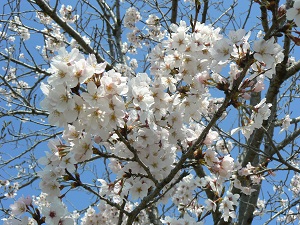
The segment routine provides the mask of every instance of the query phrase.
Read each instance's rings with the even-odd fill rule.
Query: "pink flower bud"
[[[265,86],[263,82],[259,81],[255,84],[255,85],[253,89],[252,90],[252,91],[257,92],[259,92],[263,90]]]
[[[286,14],[286,5],[285,4],[281,5],[278,9],[278,16],[280,17]]]
[[[244,93],[242,96],[242,98],[246,99],[244,100],[249,100],[251,97],[251,95],[247,93]]]
[[[103,139],[99,136],[95,136],[94,138],[94,142],[97,144],[99,144],[102,140]]]
[[[28,206],[32,204],[32,200],[31,196],[27,196],[26,198],[23,197],[19,200],[21,200]]]

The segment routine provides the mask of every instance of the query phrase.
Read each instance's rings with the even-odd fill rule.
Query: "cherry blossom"
[[[249,38],[251,34],[251,32],[248,32],[246,35],[246,31],[243,29],[239,29],[235,31],[230,31],[228,37],[229,35],[229,38],[232,43],[233,44],[237,46],[241,44],[243,44],[248,41]]]
[[[262,63],[263,62],[267,68],[271,68],[275,62],[276,60],[276,56],[277,54],[281,54],[282,49],[280,45],[274,42],[274,37],[273,37],[268,40],[260,39],[254,42],[253,46],[254,54],[254,58],[258,60],[258,61]]]
[[[286,130],[288,130],[288,129],[290,125],[291,120],[289,115],[286,115],[282,122],[281,128],[282,128],[280,131],[280,133]]]
[[[79,15],[72,15],[73,9],[72,11],[72,6],[68,5],[66,7],[63,3],[59,11],[63,19],[64,20],[69,23],[74,23],[79,17]]]
[[[17,215],[17,216],[26,212],[27,210],[25,202],[20,199],[17,201],[13,203],[15,204],[10,205],[11,211],[12,209],[12,213],[13,215]]]
[[[266,203],[265,200],[263,200],[259,199],[257,202],[257,208],[254,212],[254,215],[258,215],[262,217],[266,211],[265,206]]]
[[[58,224],[61,218],[65,215],[65,211],[64,207],[60,204],[56,203],[52,203],[49,207],[45,207],[42,211],[42,212],[45,216],[46,217],[45,222],[48,224]]]
[[[11,218],[11,217],[7,219],[6,218],[2,219],[4,221],[3,225],[37,225],[36,221],[32,218],[30,218],[26,216],[21,219],[13,218]]]
[[[95,83],[93,82],[89,82],[87,85],[87,91],[89,92],[85,92],[81,94],[82,98],[91,106],[93,107],[97,107],[105,104],[106,101],[108,100],[104,98],[104,94],[103,89],[102,87],[97,87]],[[106,105],[108,104],[106,103]]]
[[[172,218],[168,216],[161,220],[162,222],[162,223],[166,224],[179,225],[183,224],[192,225],[201,225],[204,223],[202,222],[195,222],[194,218],[190,217],[188,214],[184,214],[184,217],[182,219],[178,219],[178,220],[174,218]]]
[[[210,210],[215,211],[216,209],[216,203],[210,199],[206,199],[208,200],[205,200],[205,202],[207,206],[207,210],[210,211]]]
[[[124,20],[124,26],[131,29],[135,28],[135,23],[139,21],[140,19],[141,21],[141,17],[140,14],[137,10],[136,8],[132,7],[131,7],[127,9]]]
[[[236,215],[234,211],[234,205],[235,207],[238,203],[237,200],[240,196],[238,194],[232,195],[232,193],[231,192],[227,192],[227,194],[220,204],[220,208],[218,209],[223,212],[222,217],[223,219],[224,217],[224,221],[228,221],[229,217],[234,218],[236,217]]]
[[[214,57],[214,59],[221,62],[222,63],[227,61],[230,57],[230,55],[233,50],[233,48],[228,39],[221,39],[221,40],[217,42],[214,46],[211,51],[212,57]]]
[[[295,0],[293,4],[293,8],[292,6],[291,8],[287,10],[286,15],[287,19],[290,20],[294,20],[294,21],[299,28],[300,26],[300,15],[299,11],[300,7],[300,2],[299,0]]]
[[[133,200],[137,199],[138,198],[142,198],[146,196],[147,196],[149,187],[150,187],[146,181],[141,180],[138,182],[134,182],[131,188],[130,189],[131,196]]]
[[[47,71],[50,75],[47,80],[47,84],[41,83],[41,89],[45,97],[40,106],[49,113],[48,122],[63,129],[62,140],[49,141],[49,151],[37,161],[45,167],[37,173],[41,180],[39,186],[43,193],[33,200],[21,198],[10,206],[13,215],[18,216],[26,212],[35,204],[42,213],[47,224],[75,224],[75,217],[71,215],[64,204],[64,197],[71,190],[80,186],[88,190],[97,190],[96,194],[100,201],[92,207],[88,207],[80,219],[82,224],[117,224],[120,216],[124,223],[128,220],[126,213],[120,213],[118,206],[129,213],[140,205],[162,182],[166,182],[165,188],[160,189],[153,204],[174,204],[181,215],[180,219],[166,216],[160,221],[165,224],[204,224],[194,219],[201,218],[203,213],[221,213],[224,221],[234,220],[240,194],[248,195],[255,191],[250,185],[260,184],[264,177],[257,173],[257,168],[249,163],[243,168],[233,157],[235,153],[233,139],[217,126],[210,126],[210,122],[217,117],[219,123],[236,108],[241,112],[241,126],[232,130],[231,135],[240,130],[247,140],[271,115],[271,104],[264,98],[256,105],[248,105],[247,101],[254,92],[259,93],[267,87],[266,78],[271,78],[275,71],[276,65],[283,60],[282,47],[278,44],[273,36],[269,39],[258,38],[254,42],[248,41],[251,34],[242,29],[229,32],[228,39],[221,35],[221,29],[198,22],[189,25],[184,20],[170,26],[169,32],[161,30],[160,18],[156,15],[150,15],[142,28],[135,26],[142,19],[140,12],[132,7],[127,10],[123,20],[125,27],[131,29],[127,35],[128,43],[123,43],[122,51],[134,53],[154,40],[158,42],[156,46],[152,46],[147,57],[150,67],[146,72],[140,73],[138,60],[126,55],[122,63],[110,65],[106,62],[98,63],[99,59],[93,54],[83,54],[76,40],[69,41],[57,25],[52,24],[51,19],[37,13],[39,20],[53,30],[53,35],[45,40],[44,53],[50,50],[56,56],[49,57],[50,67]],[[95,180],[94,185],[84,185],[79,172],[91,161],[101,157],[108,163],[107,170],[108,177]],[[78,15],[73,15],[72,7],[62,5],[60,11],[61,18],[67,23],[73,23],[78,19]],[[23,39],[29,38],[28,31],[19,29],[15,24],[22,24],[17,16],[10,26],[11,30],[20,34]],[[143,210],[137,215],[136,224],[150,224],[147,212]],[[299,194],[298,174],[292,178],[290,189],[295,196]],[[185,174],[192,167],[196,168],[201,166],[207,175],[200,178],[193,173]],[[265,203],[260,200],[254,215],[262,215],[265,209]],[[282,121],[282,130],[288,130],[291,120],[288,114]],[[214,199],[201,199],[204,190],[214,194]],[[243,63],[247,56],[253,64],[245,69]],[[12,69],[7,80],[14,82],[16,75]],[[239,78],[244,78],[239,86],[234,86]],[[26,83],[19,83],[19,89],[26,88]],[[229,72],[224,74],[222,69],[229,66]],[[234,182],[231,188],[225,184],[230,181]],[[299,2],[295,1],[292,9],[297,8]],[[224,105],[228,99],[228,95],[231,99],[229,105]],[[293,14],[291,9],[287,13],[288,18]],[[172,183],[165,180],[172,175]],[[87,46],[92,41],[85,37]],[[181,157],[186,157],[179,168]],[[289,220],[294,220],[290,211]],[[232,193],[233,187],[238,190]]]
[[[226,154],[230,153],[231,149],[232,151],[233,146],[231,141],[227,141],[227,142],[223,140],[218,140],[216,143],[216,149],[219,153]]]
[[[221,176],[227,178],[225,177],[230,177],[230,176],[234,169],[234,160],[230,155],[226,155],[221,161],[220,163],[220,167],[218,171],[218,172]]]

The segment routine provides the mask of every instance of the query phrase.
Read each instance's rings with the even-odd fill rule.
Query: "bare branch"
[[[102,63],[106,61],[87,44],[78,32],[76,31],[61,18],[60,18],[54,10],[43,0],[35,0],[35,2],[41,9],[41,10],[49,16],[62,28],[71,36],[72,36],[85,51],[90,54],[94,54],[95,55],[98,62],[98,63]],[[107,70],[113,69],[112,68],[108,63],[107,65]]]

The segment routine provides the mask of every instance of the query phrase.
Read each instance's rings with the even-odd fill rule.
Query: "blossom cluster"
[[[126,12],[124,19],[124,26],[130,29],[134,29],[135,27],[135,23],[137,23],[142,18],[139,12],[136,8],[132,7],[131,7],[127,9]]]
[[[18,16],[14,16],[14,19],[10,21],[9,28],[10,30],[15,32],[24,40],[28,40],[30,38],[30,34],[28,29],[26,27],[22,26],[22,22],[21,22],[19,17]]]
[[[273,105],[270,103],[266,103],[265,104],[266,100],[264,97],[258,104],[254,106],[250,119],[247,120],[251,122],[245,122],[245,126],[239,127],[231,131],[231,134],[234,134],[236,131],[241,130],[244,136],[248,139],[255,129],[258,128],[262,127],[263,120],[267,120],[271,113],[270,107]]]
[[[142,43],[145,45],[149,45],[150,40],[151,41],[160,41],[165,37],[166,31],[162,31],[161,28],[162,27],[160,23],[158,15],[150,14],[148,18],[145,22],[146,22],[146,26],[142,29],[138,28],[137,24],[142,18],[140,14],[136,8],[132,7],[126,11],[126,12],[124,19],[124,26],[130,29],[132,31],[128,33],[127,34],[127,38],[129,42],[132,46],[130,51],[131,53],[136,52],[135,48],[140,48],[142,47]],[[148,33],[143,33],[142,31],[144,28],[147,32]]]
[[[102,145],[119,159],[112,159],[109,166],[117,175],[117,180],[122,180],[122,189],[118,181],[108,186],[102,179],[100,195],[111,196],[111,200],[117,203],[116,195],[121,197],[129,194],[132,201],[144,198],[155,184],[165,178],[170,172],[176,162],[177,146],[179,140],[183,149],[192,144],[204,129],[204,125],[201,121],[203,117],[209,118],[218,108],[218,104],[209,104],[213,98],[209,94],[207,86],[211,83],[218,84],[231,82],[222,77],[219,73],[224,65],[230,61],[236,48],[237,36],[246,34],[242,32],[231,35],[232,41],[223,38],[217,29],[197,23],[193,34],[188,34],[189,27],[183,22],[178,26],[172,25],[173,32],[169,39],[156,47],[149,57],[152,66],[151,70],[155,77],[152,81],[146,73],[139,73],[134,77],[125,77],[113,70],[105,72],[105,63],[97,64],[93,55],[85,59],[76,48],[69,53],[62,47],[57,55],[53,60],[49,70],[52,74],[48,80],[49,85],[42,85],[42,90],[46,97],[41,103],[44,108],[49,111],[49,122],[54,125],[64,127],[65,131],[63,137],[66,143],[53,143],[51,147],[52,152],[39,161],[47,166],[40,174],[42,181],[40,185],[42,191],[52,196],[59,196],[60,190],[58,178],[64,176],[66,170],[70,173],[74,173],[75,169],[74,165],[92,158],[93,154],[97,154],[96,145]],[[206,177],[203,187],[209,184],[220,196],[224,180],[230,178],[235,168],[234,161],[230,154],[230,147],[224,149],[224,143],[220,142],[214,147],[219,138],[217,131],[210,131],[203,142],[207,146],[203,157],[207,166],[219,178]],[[186,189],[178,188],[174,196],[174,202],[178,201],[179,211],[182,204],[190,205],[189,210],[197,215],[202,208],[190,202],[193,198],[179,192]],[[268,105],[263,102],[253,108],[253,119],[261,125],[263,119],[268,118]],[[220,206],[226,220],[230,217],[234,218],[233,203],[224,199]],[[184,82],[188,91],[180,92],[176,87],[179,82]],[[219,157],[215,148],[219,149],[225,156]],[[186,185],[190,187],[192,192],[198,185]],[[79,91],[82,85],[86,85],[86,91]],[[128,159],[138,157],[138,160],[124,162]],[[91,215],[92,209],[89,213],[89,219]],[[198,104],[199,108],[193,107]]]
[[[115,205],[121,205],[125,211],[130,212],[166,178],[179,162],[180,157],[196,143],[209,122],[222,105],[224,98],[214,98],[208,89],[215,87],[227,95],[232,92],[236,92],[231,102],[235,108],[245,107],[251,115],[243,115],[242,126],[232,131],[240,130],[248,139],[254,130],[261,127],[264,120],[269,119],[271,104],[264,99],[256,106],[247,106],[245,102],[252,92],[259,92],[263,90],[265,77],[271,78],[274,73],[275,67],[282,59],[282,49],[272,37],[268,40],[260,39],[254,41],[252,47],[248,41],[250,34],[243,30],[231,31],[226,39],[220,33],[220,29],[197,22],[193,26],[188,26],[185,21],[170,26],[171,33],[162,32],[157,16],[151,15],[146,22],[150,39],[157,41],[167,38],[154,47],[148,57],[151,67],[151,76],[146,73],[138,73],[131,76],[121,70],[107,70],[107,62],[98,63],[94,55],[85,56],[75,46],[69,52],[64,45],[65,38],[58,28],[46,41],[45,49],[59,52],[51,60],[50,75],[46,84],[40,85],[45,98],[40,105],[49,112],[48,120],[50,124],[64,129],[62,139],[49,141],[49,152],[38,161],[45,168],[37,174],[41,177],[40,187],[43,193],[36,203],[41,210],[47,224],[75,224],[75,216],[68,213],[62,199],[66,191],[63,182],[70,182],[72,188],[84,185],[77,170],[85,163],[95,160],[99,156],[109,158],[109,168],[116,178],[109,182],[103,179],[98,179],[99,198],[108,200],[102,201],[97,205],[100,213],[90,206],[81,220],[81,224],[116,224],[119,216],[123,215],[123,221],[126,222],[126,214],[121,214]],[[250,163],[243,169],[230,154],[234,146],[229,140],[223,139],[217,129],[210,129],[205,137],[195,151],[190,163],[203,165],[210,174],[201,178],[191,174],[183,178],[175,185],[167,184],[157,197],[155,204],[166,204],[170,198],[178,210],[184,214],[180,220],[167,216],[160,221],[166,224],[179,224],[187,221],[197,225],[194,218],[199,217],[203,211],[209,212],[219,210],[225,222],[236,217],[235,210],[240,196],[224,190],[226,181],[233,180],[235,188],[240,189],[243,194],[249,195],[255,190],[242,185],[238,177],[248,177],[250,184],[259,184],[263,178],[255,174],[255,168]],[[124,18],[125,26],[133,31],[128,34],[128,40],[135,46],[139,46],[138,31],[135,24],[142,18],[136,8],[130,8]],[[33,205],[26,199],[20,199],[11,206],[13,216],[32,211]],[[78,18],[72,15],[72,8],[63,6],[60,12],[66,22],[73,22]],[[204,189],[210,189],[216,198],[201,202],[197,194]],[[140,224],[150,224],[146,212],[142,210],[138,215]],[[238,78],[251,72],[251,76],[247,76],[241,83],[236,85]],[[47,25],[52,22],[38,14],[41,21]],[[228,76],[222,75],[222,71],[228,65],[230,69]],[[244,71],[245,64],[249,61],[252,65]],[[226,120],[226,110],[221,117]],[[183,170],[173,177],[178,178]],[[136,62],[132,60],[131,65],[136,66]]]
[[[66,46],[66,44],[68,41],[66,36],[65,35],[64,31],[62,31],[61,27],[56,24],[50,17],[43,13],[37,11],[36,16],[39,20],[40,23],[45,25],[45,28],[41,30],[45,37],[45,45],[43,46],[42,53],[44,58],[47,59],[52,58],[55,51],[57,51],[61,48]],[[79,17],[79,15],[74,15],[74,11],[70,5],[64,6],[66,5],[62,5],[59,11],[61,16],[62,20],[69,24],[73,23],[77,21]],[[78,46],[77,42],[73,39],[70,41],[70,45],[74,48],[78,48]],[[90,41],[86,36],[82,36],[83,40],[89,45]]]
[[[62,4],[61,9],[59,11],[63,20],[69,23],[74,23],[77,19],[78,21],[79,15],[73,15],[73,10],[71,5],[64,6],[66,5]]]
[[[24,224],[36,225],[37,221],[30,217],[25,216],[20,221],[16,216],[26,213],[24,212],[29,212],[32,216],[37,215],[43,214],[43,218],[37,218],[40,219],[39,225],[42,222],[50,225],[54,225],[58,224],[63,225],[73,225],[74,223],[75,216],[70,214],[60,199],[56,198],[51,198],[51,202],[47,201],[47,194],[41,194],[41,196],[33,199],[30,197],[22,197],[13,203],[15,204],[10,205],[12,215],[14,215],[15,217],[4,219],[4,225],[26,225]]]

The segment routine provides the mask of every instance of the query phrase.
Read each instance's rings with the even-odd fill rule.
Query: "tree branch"
[[[171,6],[172,11],[171,18],[170,22],[176,24],[177,17],[178,5],[178,0],[172,0],[172,8]]]
[[[98,63],[102,63],[105,62],[104,58],[103,58],[88,45],[77,31],[75,30],[67,23],[60,17],[57,14],[54,10],[52,10],[50,6],[43,0],[34,0],[37,5],[41,8],[42,12],[47,14],[49,16],[66,32],[77,41],[78,44],[82,47],[85,52],[90,54],[94,54],[96,58]],[[107,65],[106,69],[108,70],[112,69],[112,66],[108,64]]]

